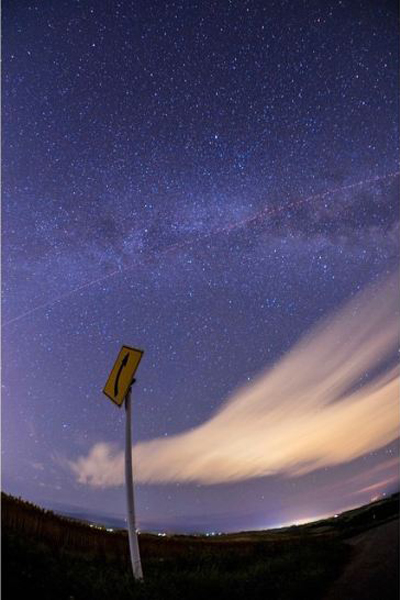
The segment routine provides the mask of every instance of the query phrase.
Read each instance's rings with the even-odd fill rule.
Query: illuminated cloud
[[[385,445],[396,439],[399,433],[398,401],[399,397],[399,368],[389,361],[398,347],[397,311],[399,304],[397,275],[361,292],[339,311],[319,323],[276,364],[254,382],[239,390],[205,424],[167,439],[159,438],[138,444],[133,450],[135,477],[142,482],[196,482],[211,484],[236,481],[273,474],[298,476],[320,468],[347,462]],[[124,454],[111,444],[97,443],[88,454],[68,463],[79,482],[93,486],[108,487],[120,485],[124,480]]]

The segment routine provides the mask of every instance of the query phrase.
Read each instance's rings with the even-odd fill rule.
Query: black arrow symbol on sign
[[[129,353],[127,353],[123,359],[119,368],[116,378],[114,388],[114,396],[118,396],[118,384],[121,373],[123,369],[127,364],[129,357]]]

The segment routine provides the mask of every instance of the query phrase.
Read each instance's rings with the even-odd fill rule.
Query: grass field
[[[2,495],[2,591],[4,600],[34,595],[42,599],[95,600],[110,599],[168,599],[218,600],[243,598],[280,600],[304,598],[320,600],[332,582],[339,574],[350,557],[351,550],[345,541],[347,535],[367,529],[392,518],[398,511],[398,496],[343,514],[339,518],[302,526],[267,532],[259,532],[212,537],[174,536],[163,538],[146,534],[140,535],[140,542],[145,582],[137,585],[131,576],[126,531],[112,533],[92,528],[85,524],[63,518],[6,495]]]

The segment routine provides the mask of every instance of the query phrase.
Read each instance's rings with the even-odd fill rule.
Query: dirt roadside
[[[350,562],[324,598],[324,600],[383,600],[399,600],[399,518],[389,522],[349,539],[347,543],[353,546],[353,554]]]

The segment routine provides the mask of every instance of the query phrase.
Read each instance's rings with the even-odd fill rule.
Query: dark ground
[[[130,599],[145,600],[241,600],[245,598],[269,600],[374,600],[383,597],[387,600],[398,600],[398,495],[343,514],[336,519],[330,519],[302,526],[263,532],[248,532],[214,537],[173,536],[162,538],[147,534],[139,536],[145,582],[136,585],[131,575],[126,531],[112,533],[64,518],[3,494],[2,499],[2,596],[4,600],[34,596],[44,600],[126,600]]]

